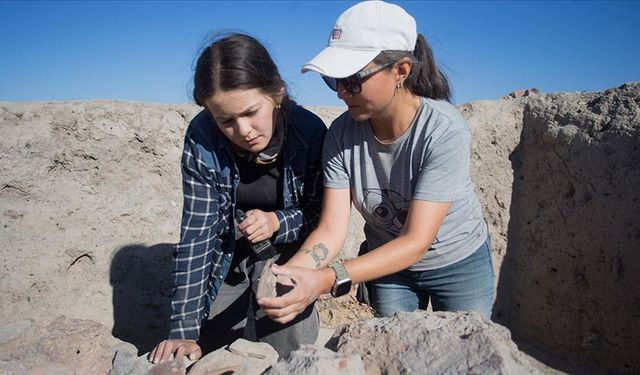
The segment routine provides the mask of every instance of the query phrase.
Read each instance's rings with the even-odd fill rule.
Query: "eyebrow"
[[[234,114],[225,114],[218,117],[219,120],[224,121],[237,117],[242,117],[256,110],[260,107],[260,103],[256,103],[243,110],[243,111],[236,115]]]

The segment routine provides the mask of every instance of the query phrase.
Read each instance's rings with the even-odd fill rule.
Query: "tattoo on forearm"
[[[320,268],[322,262],[326,259],[329,252],[329,251],[326,245],[322,243],[318,243],[313,246],[312,250],[307,249],[303,249],[305,254],[309,254],[314,260],[316,263],[316,268]]]

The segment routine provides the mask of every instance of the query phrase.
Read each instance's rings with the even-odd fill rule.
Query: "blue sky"
[[[342,106],[342,102],[324,84],[316,73],[300,74],[300,67],[324,47],[333,24],[337,16],[356,1],[292,1],[178,2],[166,1],[42,2],[0,2],[0,101],[30,101],[108,99],[166,103],[189,103],[193,63],[199,49],[212,33],[224,30],[246,31],[262,41],[271,52],[295,99],[306,105]],[[570,91],[597,91],[640,79],[640,21],[640,2],[478,1],[474,2],[398,1],[401,6],[416,18],[418,29],[431,43],[436,57],[451,80],[456,104],[481,99],[495,99],[515,89],[535,87],[545,92]]]

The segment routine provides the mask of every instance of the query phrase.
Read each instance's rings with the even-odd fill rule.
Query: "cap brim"
[[[373,50],[352,50],[343,48],[331,47],[327,47],[310,61],[302,66],[301,72],[304,73],[310,71],[314,71],[326,76],[334,78],[344,78],[353,75],[362,69],[378,55],[381,51]]]

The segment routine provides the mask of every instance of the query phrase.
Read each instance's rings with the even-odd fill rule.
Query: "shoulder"
[[[311,145],[322,143],[326,134],[327,128],[323,121],[316,115],[312,112],[293,102],[290,109],[286,115],[290,117],[286,120],[289,124],[287,132],[288,132],[291,140],[295,140],[292,145],[294,148],[307,148]]]
[[[443,128],[439,130],[457,131],[458,130],[470,130],[466,120],[454,105],[444,100],[435,100],[427,98],[422,98],[423,104],[422,117],[427,124],[434,130],[438,128]]]
[[[206,110],[202,110],[191,120],[188,126],[185,134],[185,138],[192,141],[196,143],[200,143],[208,141],[212,141],[216,136],[216,127],[215,122]]]
[[[185,137],[183,147],[183,154],[191,154],[194,158],[198,159],[200,163],[210,166],[217,165],[220,152],[224,149],[228,149],[230,143],[224,135],[219,131],[215,122],[208,112],[203,110],[194,117],[190,122],[185,133]]]
[[[290,121],[296,129],[297,129],[302,133],[314,133],[318,131],[326,131],[327,127],[320,117],[315,114],[309,110],[301,106],[294,102],[289,113],[291,117]]]
[[[417,138],[422,141],[418,143],[425,151],[427,155],[443,155],[456,151],[462,151],[466,152],[470,148],[471,140],[471,132],[469,126],[464,118],[454,105],[445,101],[435,100],[424,98],[424,104],[420,118],[418,131],[420,135]]]

